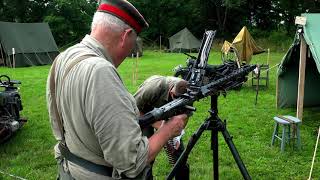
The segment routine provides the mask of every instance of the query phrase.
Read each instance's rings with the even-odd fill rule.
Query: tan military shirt
[[[100,43],[88,35],[80,43],[68,49],[64,52],[60,54],[57,60],[55,83],[56,87],[57,106],[62,116],[65,133],[66,142],[71,152],[78,156],[95,163],[114,167],[113,178],[119,178],[122,173],[128,177],[135,177],[144,170],[147,164],[148,146],[148,139],[142,135],[140,128],[137,122],[138,110],[134,98],[126,89],[111,59]],[[112,179],[88,171],[74,164],[69,162],[69,168],[72,175],[75,179]],[[51,92],[47,87],[47,97],[48,109],[53,132],[57,140],[62,140],[58,128],[54,112],[53,114]],[[63,75],[67,66],[76,58],[86,54],[92,54],[96,56],[84,60],[75,65],[63,81]],[[59,152],[56,147],[56,156],[59,156]]]
[[[181,79],[174,77],[169,77],[171,76],[166,77],[164,76],[154,75],[145,80],[139,87],[135,94],[134,95],[135,100],[136,98],[137,105],[139,109],[142,113],[146,113],[150,111],[155,107],[159,107],[169,102],[171,97],[170,96],[169,92],[175,83],[176,83],[181,80]]]

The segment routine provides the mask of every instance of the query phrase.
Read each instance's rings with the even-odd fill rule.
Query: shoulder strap
[[[55,77],[55,70],[58,56],[54,61],[51,68],[50,78],[50,82],[49,86],[51,93],[53,105],[53,109],[57,119],[56,119],[61,135],[62,139],[58,146],[62,156],[63,157],[67,160],[84,168],[92,172],[102,175],[112,177],[113,168],[102,165],[97,164],[87,160],[75,155],[75,154],[71,153],[66,144],[64,134],[64,130],[62,118],[59,112],[58,111],[56,99],[55,88],[56,90]],[[88,55],[90,54],[86,55],[80,56],[79,57],[72,61],[70,65],[67,67],[63,76],[63,81],[70,71],[75,65],[83,60],[84,60],[88,58],[96,56],[92,54]]]
[[[63,77],[63,82],[65,78],[73,67],[80,62],[86,59],[91,57],[95,57],[97,55],[91,54],[88,54],[80,56],[79,57],[72,61],[66,69]]]
[[[52,99],[53,105],[53,109],[57,119],[57,124],[58,124],[62,140],[63,143],[65,143],[64,131],[62,118],[58,110],[57,106],[55,90],[56,90],[55,77],[55,71],[58,57],[56,57],[53,63],[51,68],[50,81],[50,88]],[[63,82],[64,80],[72,68],[78,63],[88,58],[96,56],[97,55],[91,54],[85,54],[87,55],[80,56],[71,62],[67,67],[63,76]]]
[[[55,85],[55,69],[57,61],[57,60],[59,56],[57,56],[53,62],[52,66],[51,67],[50,76],[50,80],[49,87],[52,100],[53,105],[53,109],[56,119],[57,124],[60,131],[61,137],[62,138],[61,142],[65,142],[64,132],[63,125],[60,114],[58,111],[57,106],[56,100],[56,96],[55,89],[56,89]]]

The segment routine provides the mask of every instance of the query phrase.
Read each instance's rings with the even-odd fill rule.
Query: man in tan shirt
[[[54,135],[58,142],[55,148],[56,158],[59,164],[59,171],[60,179],[118,179],[123,177],[141,179],[148,165],[156,156],[168,140],[180,134],[187,121],[187,115],[183,114],[174,117],[163,125],[154,135],[148,138],[143,136],[137,121],[139,113],[135,100],[125,87],[116,69],[124,60],[131,51],[134,46],[137,35],[148,24],[141,15],[127,0],[102,0],[93,18],[91,33],[84,38],[80,43],[69,48],[57,57],[49,73],[47,87],[47,102],[50,120]],[[61,149],[61,144],[66,147],[67,151]],[[104,173],[104,169],[109,173]]]

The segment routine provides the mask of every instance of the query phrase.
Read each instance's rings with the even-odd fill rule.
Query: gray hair
[[[108,13],[102,12],[95,12],[91,26],[91,31],[98,25],[100,25],[107,29],[109,29],[113,31],[120,32],[125,31],[123,30],[131,28],[135,33],[135,30],[123,21],[117,17]]]

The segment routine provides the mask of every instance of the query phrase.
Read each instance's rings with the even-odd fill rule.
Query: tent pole
[[[319,128],[318,134],[317,138],[315,148],[313,157],[311,165],[311,167],[308,180],[311,180],[312,173],[315,159],[318,145],[320,134],[320,126]]]
[[[134,84],[135,77],[135,71],[134,67],[135,69],[134,55],[132,52],[132,84],[134,87],[135,83]]]
[[[267,62],[267,65],[269,65],[270,55],[270,48],[268,48]]]
[[[13,59],[12,66],[14,69],[15,67],[15,54],[11,55],[13,56],[12,61]]]
[[[307,46],[304,38],[303,35],[300,35],[301,39],[300,40],[300,54],[299,73],[298,89],[297,106],[297,112],[296,117],[302,121],[303,113],[304,92],[305,82],[305,76],[306,60],[306,56]]]
[[[9,67],[13,68],[12,67],[11,60],[9,53],[8,56],[9,62],[8,60],[9,64],[8,62]]]
[[[12,50],[13,62],[12,61],[13,65],[13,68],[15,68],[15,49],[13,47]]]
[[[135,72],[135,85],[138,79],[138,63],[139,57],[139,53],[138,51],[136,55],[136,59]]]
[[[8,53],[4,54],[7,56],[5,56],[6,60],[6,66],[9,67],[11,67],[9,65],[10,61],[9,63],[10,60],[9,57]],[[8,59],[9,59],[9,60],[8,60]]]
[[[3,62],[5,66],[5,60],[3,55],[2,46],[0,42],[0,45],[1,57],[3,61]]]
[[[279,79],[277,75],[276,80],[276,108],[278,109],[279,108],[278,105],[278,100],[279,96],[278,98],[279,94],[279,89],[278,91],[279,85]]]

